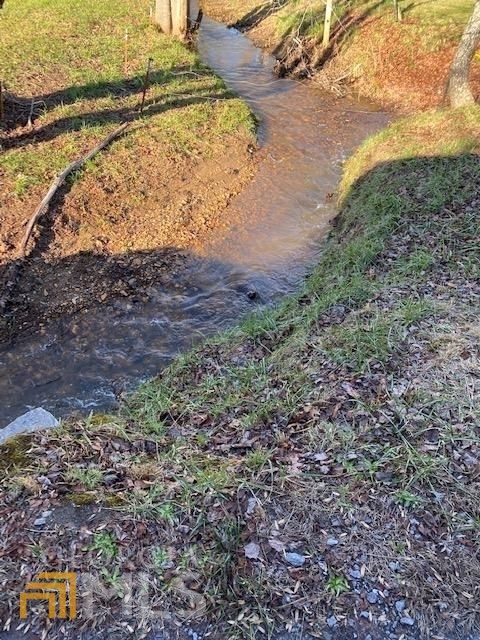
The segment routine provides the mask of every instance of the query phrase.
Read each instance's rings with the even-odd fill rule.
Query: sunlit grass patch
[[[414,622],[439,629],[445,621],[444,612],[431,607],[432,597],[439,597],[462,630],[479,624],[477,612],[464,594],[476,593],[480,568],[476,558],[480,542],[477,469],[480,456],[480,413],[476,393],[479,369],[478,285],[471,276],[474,262],[479,260],[477,203],[480,174],[477,146],[479,108],[426,114],[396,123],[361,147],[345,168],[339,217],[313,275],[296,295],[246,320],[244,324],[195,348],[134,394],[118,415],[70,421],[59,431],[33,437],[28,456],[38,461],[37,476],[53,478],[42,495],[57,489],[65,501],[108,510],[108,525],[93,523],[82,546],[95,557],[80,556],[88,571],[110,559],[106,581],[113,586],[135,558],[153,571],[155,596],[165,610],[180,610],[178,588],[186,576],[204,618],[228,625],[230,636],[244,638],[295,621],[301,601],[303,620],[318,636],[332,611],[351,618],[372,591],[386,593],[374,612],[397,616],[395,603],[404,599]],[[36,514],[37,509],[31,481],[5,482],[1,485],[11,509]],[[11,562],[13,568],[22,561],[34,574],[47,537],[40,533],[33,551]],[[191,120],[202,130],[207,106]],[[287,554],[295,553],[298,566],[289,565]],[[14,470],[20,475],[23,456]]]
[[[164,148],[164,153],[209,154],[211,145],[223,137],[244,135],[254,141],[255,120],[246,105],[231,94],[220,79],[205,68],[196,52],[174,39],[161,35],[149,19],[149,3],[144,0],[130,0],[121,5],[109,0],[102,3],[55,0],[40,3],[28,0],[26,3],[14,2],[6,4],[0,15],[0,27],[4,36],[0,44],[0,76],[9,92],[26,101],[35,96],[34,114],[35,128],[30,137],[22,131],[23,140],[17,144],[13,134],[10,138],[8,148],[0,159],[0,169],[14,203],[26,202],[68,164],[79,157],[126,119],[137,120],[135,127],[109,149],[107,162],[98,157],[84,169],[87,174],[103,164],[115,173],[118,150],[128,149],[134,155],[137,141],[142,141],[154,148]],[[143,117],[138,113],[149,58],[151,61],[151,72]],[[82,176],[78,173],[71,181]]]

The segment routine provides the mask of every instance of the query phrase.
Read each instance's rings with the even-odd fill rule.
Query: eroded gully
[[[335,199],[329,197],[337,188],[343,161],[364,138],[385,125],[388,117],[369,106],[350,99],[338,99],[312,86],[287,79],[277,79],[272,72],[274,58],[256,47],[243,34],[205,18],[199,36],[199,49],[203,60],[220,74],[229,86],[249,103],[260,120],[259,134],[265,157],[254,180],[229,206],[233,208],[228,217],[236,221],[222,238],[204,247],[201,253],[192,257],[171,288],[154,290],[147,304],[120,303],[51,324],[46,333],[33,335],[0,350],[0,426],[34,406],[42,406],[58,415],[79,411],[103,410],[114,406],[119,393],[158,373],[174,356],[205,336],[232,325],[248,312],[294,290],[316,262],[335,210]],[[255,299],[247,293],[255,291]]]

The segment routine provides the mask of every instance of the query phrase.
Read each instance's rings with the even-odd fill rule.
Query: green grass
[[[89,550],[100,554],[105,560],[112,560],[118,555],[118,546],[116,538],[114,534],[106,531],[102,531],[96,533],[93,537],[93,541],[89,549]]]
[[[333,608],[347,617],[353,615],[356,597],[346,576],[348,569],[362,557],[365,584],[396,584],[395,597],[408,597],[414,616],[439,629],[445,620],[431,605],[431,575],[439,576],[435,596],[452,603],[451,614],[465,628],[479,626],[475,610],[461,598],[477,589],[479,535],[464,545],[465,532],[478,528],[478,482],[466,454],[475,460],[480,449],[480,409],[472,391],[478,366],[478,306],[473,295],[472,264],[479,261],[478,193],[480,182],[480,107],[463,110],[432,112],[400,120],[362,145],[346,165],[340,194],[340,215],[313,274],[298,293],[176,360],[158,379],[144,385],[116,416],[68,423],[62,431],[35,438],[29,454],[34,478],[48,475],[50,463],[45,451],[54,452],[56,481],[63,492],[73,490],[92,450],[109,452],[112,440],[121,442],[118,462],[102,455],[101,473],[114,463],[119,479],[114,489],[97,481],[96,500],[108,508],[115,497],[118,529],[124,528],[125,544],[100,529],[90,532],[90,548],[120,568],[136,558],[141,566],[146,554],[160,580],[156,593],[164,609],[179,610],[174,588],[179,575],[194,575],[194,589],[207,603],[209,616],[229,625],[231,638],[244,638],[294,618],[296,609],[284,595],[296,595],[305,606],[304,614],[314,632]],[[300,581],[270,542],[291,544],[308,558]],[[7,485],[20,509],[38,511],[34,496],[20,490],[32,484],[24,480]],[[434,522],[436,541],[456,540],[452,563],[442,554],[431,553],[430,522]],[[11,563],[11,576],[20,562],[34,573],[39,559],[21,558]],[[259,541],[259,560],[245,558],[245,545]],[[339,554],[326,550],[327,536],[341,538]],[[141,528],[143,538],[131,533],[132,521]],[[400,562],[401,575],[390,566]]]
[[[430,32],[429,36],[432,43],[443,38],[453,40],[458,38],[473,9],[474,0],[398,0],[406,23],[415,23],[416,32]],[[282,38],[301,35],[309,37],[323,36],[324,12],[325,3],[320,0],[287,0],[282,8],[272,14],[278,36]],[[366,16],[394,18],[393,6],[390,0],[338,0],[334,3],[333,28],[352,12]],[[227,8],[231,3],[231,12],[237,21],[254,9],[250,0],[242,2],[227,0],[223,3]],[[259,6],[260,2],[253,4]],[[243,12],[240,7],[244,7]]]
[[[417,31],[426,28],[432,33],[432,41],[444,36],[454,39],[458,38],[470,16],[474,5],[474,0],[435,0],[431,1],[419,0],[398,0],[405,20],[415,22]],[[282,36],[299,34],[314,37],[323,36],[324,10],[324,3],[317,0],[290,0],[277,16],[278,33]],[[378,0],[341,0],[335,4],[333,26],[342,21],[349,12],[355,12],[368,16],[379,16],[394,19],[393,7],[391,2],[378,2]]]
[[[327,582],[326,587],[327,591],[328,591],[337,597],[344,593],[348,592],[350,589],[348,582],[344,576],[332,575]]]
[[[403,0],[404,14],[408,18],[412,17],[418,19],[427,24],[441,25],[456,29],[466,24],[471,14],[474,4],[474,0],[435,0],[431,1],[423,0],[417,0],[414,2],[407,2]]]
[[[149,20],[149,2],[145,0],[129,0],[120,4],[113,1],[28,0],[21,2],[12,0],[0,14],[0,26],[3,36],[0,43],[0,75],[8,90],[20,98],[40,100],[35,126],[39,141],[8,150],[0,156],[0,171],[18,202],[26,201],[39,185],[47,183],[64,167],[109,133],[125,118],[138,118],[138,127],[112,146],[108,165],[110,171],[116,171],[116,154],[127,148],[133,154],[140,143],[148,144],[167,153],[208,155],[212,144],[224,137],[242,132],[253,137],[255,122],[247,106],[228,92],[222,81],[203,66],[197,54],[174,39],[162,36]],[[152,73],[144,117],[140,119],[137,114],[148,58],[152,58]],[[93,173],[104,164],[101,156],[86,167],[83,173]]]
[[[438,264],[453,276],[463,275],[466,258],[463,247],[478,231],[478,225],[466,214],[438,218],[438,212],[474,200],[479,176],[479,163],[476,155],[443,155],[449,130],[469,131],[469,148],[478,147],[479,108],[461,112],[440,112],[403,120],[367,142],[347,164],[342,189],[342,214],[336,231],[316,271],[299,295],[284,302],[278,308],[248,319],[241,329],[219,339],[181,359],[157,381],[143,387],[133,401],[133,417],[142,424],[144,417],[168,413],[170,422],[184,422],[198,413],[209,416],[216,423],[235,413],[239,429],[261,428],[276,422],[278,415],[288,420],[316,391],[312,373],[324,358],[331,359],[359,374],[389,367],[390,360],[415,328],[445,312],[444,308],[412,291],[395,295],[385,293],[425,282]],[[415,244],[406,253],[401,252],[385,264],[377,262],[393,239],[409,230],[414,229]],[[260,344],[265,353],[262,358],[246,359],[242,365],[229,365],[227,353],[236,353],[244,344]],[[268,449],[258,449],[245,458],[246,469],[262,470],[272,456]],[[339,305],[351,311],[343,324],[325,327],[320,321],[329,310]],[[413,459],[408,451],[409,464],[416,479],[430,477],[430,463],[422,457]],[[222,353],[225,362],[217,371],[202,370],[204,353]],[[429,141],[424,158],[417,143],[417,156],[407,158],[401,140],[409,148],[414,139],[422,141],[425,134]],[[192,371],[203,371],[194,386],[189,382]],[[209,439],[201,437],[198,442],[205,446]],[[212,482],[219,489],[224,485]]]
[[[111,1],[99,2],[92,0],[27,0],[20,2],[14,0],[5,6],[0,17],[3,37],[0,46],[0,73],[10,90],[22,95],[28,93],[43,94],[45,89],[45,77],[48,73],[48,89],[68,90],[70,98],[86,92],[93,96],[105,95],[104,83],[123,83],[125,79],[125,35],[128,31],[127,58],[127,72],[133,78],[144,73],[149,55],[153,57],[156,70],[168,72],[183,66],[187,69],[197,63],[196,55],[174,40],[160,37],[149,21],[149,3],[144,0],[128,0],[119,4]],[[83,84],[87,89],[79,89]]]
[[[103,474],[100,469],[93,467],[83,469],[78,467],[76,468],[72,468],[68,474],[68,480],[73,483],[78,483],[84,486],[88,490],[96,489],[101,483],[103,479]]]

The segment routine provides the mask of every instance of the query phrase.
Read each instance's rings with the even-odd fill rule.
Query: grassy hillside
[[[323,27],[325,12],[325,3],[319,0],[286,0],[278,2],[260,2],[256,0],[240,0],[239,2],[230,0],[205,0],[206,9],[218,17],[228,17],[232,23],[249,26],[267,19],[273,23],[278,38],[284,38],[291,35],[323,36]],[[430,38],[432,42],[439,42],[458,39],[473,9],[474,0],[435,0],[428,2],[421,0],[399,0],[403,21],[416,25],[426,31],[431,31]],[[375,0],[334,0],[333,30],[352,13],[365,18],[395,18],[392,3]]]
[[[281,61],[279,71],[313,78],[324,86],[342,92],[348,87],[391,108],[409,111],[436,106],[442,101],[447,72],[457,44],[474,5],[474,0],[435,0],[431,2],[399,0],[403,15],[403,22],[396,22],[392,2],[373,0],[335,0],[332,31],[332,44],[326,53],[321,47],[324,19],[324,2],[319,0],[287,0],[283,2],[259,2],[255,0],[203,0],[204,7],[212,16],[246,30],[256,42],[271,49]],[[476,90],[480,93],[480,58],[473,69],[473,80]]]
[[[341,192],[340,217],[315,272],[296,296],[181,358],[157,380],[144,386],[121,414],[68,422],[60,431],[15,442],[3,448],[2,539],[8,550],[3,577],[2,617],[15,616],[16,596],[24,575],[36,573],[52,555],[56,567],[74,550],[70,566],[97,574],[117,591],[116,599],[100,601],[94,619],[120,631],[123,620],[114,605],[123,598],[122,574],[141,568],[150,572],[155,607],[172,610],[191,623],[209,619],[219,622],[217,638],[246,638],[299,622],[318,636],[326,626],[333,637],[343,637],[350,626],[361,636],[425,637],[434,628],[438,637],[458,638],[480,629],[476,603],[480,595],[478,472],[480,458],[479,353],[478,315],[480,311],[479,266],[480,108],[454,112],[431,112],[400,121],[365,143],[346,166]],[[45,529],[32,527],[40,509],[54,511]],[[75,527],[61,517],[71,502],[78,505]],[[93,504],[105,509],[80,531],[77,525],[93,515]]]
[[[151,127],[136,135],[148,136],[152,143],[170,144],[163,150],[193,152],[208,125],[211,135],[204,144],[212,143],[216,137],[231,133],[242,127],[251,131],[252,122],[248,111],[239,100],[221,100],[229,96],[222,81],[203,68],[196,53],[174,40],[161,36],[149,20],[149,3],[145,0],[129,0],[123,3],[57,0],[20,2],[13,0],[6,4],[1,16],[2,38],[0,45],[0,74],[8,90],[20,98],[35,98],[35,130],[28,137],[27,132],[9,131],[5,146],[15,148],[2,154],[1,163],[7,191],[11,188],[14,196],[25,198],[34,186],[49,179],[73,157],[109,131],[122,119],[134,116],[139,102],[148,59],[152,58],[153,72],[147,101],[146,118]],[[152,140],[154,134],[159,140]]]

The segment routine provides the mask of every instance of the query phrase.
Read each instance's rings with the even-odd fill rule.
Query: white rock
[[[32,433],[44,429],[50,429],[59,426],[59,421],[49,412],[41,408],[36,408],[19,417],[4,428],[0,430],[0,444],[3,444],[7,439],[21,434]]]

